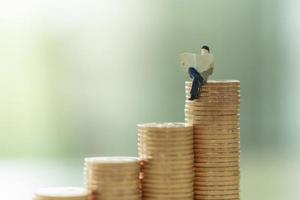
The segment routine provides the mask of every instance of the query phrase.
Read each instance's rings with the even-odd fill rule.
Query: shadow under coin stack
[[[59,187],[57,188],[44,188],[37,191],[34,195],[33,200],[86,200],[88,199],[88,195],[87,191],[83,188],[71,187]]]
[[[138,158],[134,157],[93,157],[91,158],[86,158],[84,172],[86,189],[90,192],[92,197],[89,199],[96,200],[141,200],[140,181],[139,177],[140,171],[140,162]]]
[[[240,92],[240,81],[209,81],[201,88],[200,97],[192,101],[186,100],[185,111],[185,121],[194,125],[194,142],[195,162],[194,166],[195,170],[194,191],[196,200],[211,200],[240,199],[239,185],[240,181],[240,130],[239,126]],[[187,81],[185,86],[186,94],[186,99],[188,99],[192,83]]]
[[[142,186],[143,200],[193,200],[193,182],[194,174],[193,165],[194,161],[193,144],[193,127],[184,123],[147,123],[147,124],[138,124],[138,148],[139,156],[142,161]]]

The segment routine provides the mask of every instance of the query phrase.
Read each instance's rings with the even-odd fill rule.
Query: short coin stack
[[[140,181],[139,177],[140,173],[140,160],[135,157],[93,157],[85,159],[85,166],[84,170],[85,182],[86,189],[90,192],[93,200],[140,200],[141,198]]]
[[[44,188],[37,191],[34,195],[33,200],[86,200],[88,199],[88,195],[87,191],[83,188],[71,187],[59,187],[57,188]]]
[[[232,199],[236,200],[240,198],[239,188],[240,176],[240,130],[239,126],[240,92],[240,81],[208,81],[208,83],[202,86],[199,98],[192,101],[186,100],[185,111],[185,121],[194,125],[194,141],[195,163],[195,170],[194,191],[196,200],[215,200]],[[192,82],[186,82],[185,88],[187,99],[189,96]]]
[[[194,161],[193,144],[193,126],[183,123],[147,123],[147,124],[138,124],[138,150],[140,158],[142,161],[142,186],[143,200],[193,200],[193,182],[194,174],[193,165]]]

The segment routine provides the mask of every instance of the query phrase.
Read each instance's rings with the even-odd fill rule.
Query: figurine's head
[[[209,53],[210,51],[209,47],[205,45],[201,47],[201,54]]]

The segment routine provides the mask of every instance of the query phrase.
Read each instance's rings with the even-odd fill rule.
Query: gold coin
[[[143,154],[149,156],[154,154],[161,153],[161,155],[166,155],[168,153],[186,154],[194,153],[193,152],[193,148],[192,146],[188,147],[181,148],[177,147],[178,148],[174,147],[170,148],[170,147],[166,149],[167,148],[161,147],[152,147],[146,146],[148,147],[142,146],[138,146],[138,151]]]
[[[217,163],[232,162],[239,162],[240,160],[240,158],[239,157],[231,158],[201,158],[197,157],[195,160],[199,163],[203,163],[201,162],[208,163]]]
[[[221,146],[223,148],[236,148],[240,147],[240,142],[235,142],[230,143],[222,143],[220,146],[220,143],[195,143],[194,148],[217,148]]]
[[[185,109],[185,115],[188,116],[196,117],[200,119],[208,121],[221,120],[238,120],[240,119],[240,115],[239,114],[227,115],[217,115],[219,116],[211,115],[202,115],[201,112],[199,112],[189,111]]]
[[[141,146],[143,148],[147,149],[149,147],[161,147],[165,149],[167,148],[174,147],[178,147],[182,148],[187,147],[192,148],[193,146],[193,141],[187,143],[173,142],[174,143],[166,142],[165,144],[161,143],[158,143],[146,141],[138,141],[138,143],[137,144]]]
[[[240,128],[226,129],[221,128],[217,129],[207,128],[195,125],[194,126],[194,132],[197,131],[205,131],[210,134],[214,134],[214,132],[224,134],[228,134],[233,133],[240,132]]]
[[[190,178],[192,177],[185,177],[187,178],[180,177],[176,178],[178,177],[162,177],[156,176],[158,177],[147,177],[143,178],[142,182],[145,183],[143,182],[150,183],[155,183],[153,184],[161,182],[162,183],[183,183],[181,184],[189,183],[193,182],[194,178],[195,177]]]
[[[139,177],[137,177],[130,179],[111,180],[107,179],[109,178],[103,179],[103,177],[85,177],[84,179],[86,184],[93,185],[114,185],[119,186],[130,187],[130,185],[138,185],[140,182]]]
[[[143,146],[139,144],[138,143],[138,148],[139,152],[144,153],[155,153],[159,152],[163,154],[160,155],[166,154],[170,152],[171,153],[183,154],[188,153],[192,153],[193,151],[193,146],[181,147],[175,147],[177,146],[171,147],[167,147],[169,148],[164,147],[160,147],[156,146],[157,147],[151,146]]]
[[[199,119],[198,119],[195,117],[187,117],[186,115],[185,120],[186,120],[192,123],[197,123],[198,126],[202,126],[203,128],[203,126],[216,125],[239,125],[239,120],[233,121],[234,120],[228,121],[230,120],[226,121],[220,121],[222,120],[216,121],[218,120],[214,121],[206,121]]]
[[[205,142],[209,140],[212,141],[220,142],[220,143],[228,141],[235,141],[235,140],[239,141],[240,139],[240,133],[224,134],[220,134],[216,133],[212,134],[206,134],[206,132],[204,131],[202,132],[195,132],[194,141],[194,143],[200,143],[198,142],[203,141]]]
[[[205,92],[199,94],[199,96],[193,100],[189,100],[190,94],[186,94],[185,97],[185,103],[194,105],[193,104],[197,105],[198,104],[202,104],[206,105],[207,104],[211,104],[216,105],[214,104],[228,103],[232,103],[239,104],[241,99],[239,94],[238,93],[234,94],[229,94],[211,93],[203,93]]]
[[[239,133],[233,134],[228,134],[224,135],[220,134],[216,134],[212,135],[204,134],[195,133],[195,137],[194,142],[197,143],[197,141],[203,139],[203,140],[207,139],[208,141],[208,139],[215,140],[230,139],[239,138],[240,136],[240,134]]]
[[[147,162],[146,158],[147,159],[146,155],[145,157],[145,161],[142,166],[142,167],[146,165],[151,165],[152,163],[157,164],[179,164],[184,163],[189,164],[187,163],[193,162],[194,158],[193,156],[189,157],[176,157],[168,159],[160,158],[154,158],[150,157]]]
[[[241,197],[237,194],[238,195],[206,195],[208,196],[204,195],[201,195],[195,194],[195,196],[194,196],[196,200],[200,199],[203,200],[201,199],[210,200],[233,200],[238,199]]]
[[[201,126],[199,127],[210,129],[208,128],[213,129],[236,129],[240,128],[239,124],[201,124],[198,122],[186,119],[186,121],[188,121],[193,124],[197,126]]]
[[[239,86],[240,82],[239,80],[208,80],[206,85],[214,85],[212,84],[216,85],[220,84],[218,85],[225,85],[223,86],[233,84],[238,84]],[[192,81],[185,81],[185,84],[192,84]]]
[[[194,149],[194,153],[196,154],[201,153],[209,153],[207,152],[216,153],[220,153],[235,152],[240,151],[240,148],[239,147],[233,148],[220,148],[222,147],[216,148],[198,148],[198,147]]]
[[[162,153],[163,151],[164,153],[165,149],[171,149],[175,150],[178,149],[180,152],[180,149],[193,149],[193,143],[187,144],[186,145],[174,143],[175,144],[157,144],[145,142],[138,142],[138,147],[140,147],[145,150],[152,150],[153,148],[156,149],[162,149]]]
[[[90,170],[97,171],[105,173],[119,173],[121,169],[121,172],[124,172],[124,174],[134,172],[139,170],[140,166],[140,160],[139,163],[135,164],[136,165],[128,166],[124,165],[122,166],[108,166],[94,165],[86,163],[84,164],[84,168]]]
[[[231,100],[217,100],[211,99],[209,100],[203,99],[203,101],[199,102],[201,101],[193,100],[194,101],[187,100],[185,104],[185,108],[190,110],[193,111],[195,110],[199,112],[199,110],[204,110],[206,107],[207,109],[205,110],[215,110],[219,109],[228,110],[235,110],[240,109],[241,105],[239,102],[235,102]]]
[[[168,123],[149,123],[139,124],[137,125],[138,129],[141,129],[151,131],[149,130],[158,131],[179,131],[191,129],[192,127],[188,124],[180,122],[172,122]]]
[[[141,184],[137,185],[128,186],[128,187],[118,185],[114,185],[110,184],[109,185],[105,184],[93,184],[85,183],[85,188],[93,191],[93,194],[101,194],[105,192],[114,192],[115,190],[122,191],[126,191],[128,195],[129,194],[134,194],[138,192],[140,190]],[[131,191],[133,192],[130,192]]]
[[[189,100],[190,96],[190,94],[186,94],[185,97],[185,104],[186,106],[193,105],[203,106],[207,105],[212,106],[221,106],[231,104],[236,105],[240,105],[241,103],[242,102],[240,97],[239,94],[230,94],[231,96],[223,94],[205,93],[201,93],[201,95],[192,100]]]
[[[140,165],[141,160],[139,163],[133,166],[129,166],[111,167],[109,168],[105,166],[106,167],[91,165],[85,163],[84,165],[84,169],[87,170],[93,171],[106,174],[110,173],[119,174],[121,173],[125,175],[128,174],[134,173],[138,171],[139,171]]]
[[[86,188],[93,189],[94,191],[101,190],[108,190],[106,191],[115,190],[113,189],[118,188],[118,190],[134,190],[134,191],[139,189],[141,182],[135,183],[128,182],[127,185],[123,184],[120,184],[116,182],[96,182],[86,181],[86,179],[84,183]]]
[[[191,110],[190,108],[191,112],[195,112],[193,113],[197,112],[198,117],[199,115],[202,116],[221,116],[236,115],[240,113],[236,111],[222,111],[218,110],[210,111],[202,110],[198,110],[198,111],[194,109],[195,110]],[[186,109],[188,109],[187,107]]]
[[[86,200],[87,196],[88,196],[88,192],[86,189],[77,187],[57,187],[53,188],[43,188],[36,191],[34,195],[35,197],[33,198],[40,200],[50,200],[54,199],[60,200],[58,199],[71,200]]]
[[[115,190],[113,191],[108,193],[104,193],[94,194],[93,196],[93,200],[125,200],[140,200],[141,198],[141,193],[129,194],[127,194],[122,191]]]
[[[194,180],[194,185],[201,186],[220,186],[235,185],[239,185],[240,183],[240,179],[234,179],[236,180],[232,180],[226,181],[228,180],[222,181],[208,181]]]
[[[150,199],[184,199],[189,200],[187,199],[193,200],[193,192],[192,194],[188,194],[172,193],[174,194],[170,193],[169,195],[156,194],[148,193],[143,193],[143,199],[147,198],[148,197]]]
[[[143,178],[142,182],[143,184],[146,183],[151,184],[149,183],[153,184],[157,184],[157,185],[161,183],[162,184],[171,184],[171,182],[174,186],[176,185],[180,186],[179,185],[193,184],[194,180],[195,179],[188,178],[190,179],[184,179],[176,178],[178,179],[172,178],[165,178],[165,177],[158,179],[160,178],[154,178],[150,179],[150,177],[146,178]]]
[[[143,171],[145,171],[145,169],[146,169],[153,171],[161,171],[170,172],[179,173],[189,171],[193,171],[194,169],[194,165],[181,165],[177,166],[167,165],[146,165],[143,167]]]
[[[219,177],[213,176],[215,177],[204,176],[200,176],[196,174],[196,176],[194,178],[195,181],[208,182],[212,182],[210,181],[214,182],[219,181],[221,182],[226,181],[232,181],[239,180],[240,178],[239,174],[238,176],[230,176],[224,177],[226,176]]]
[[[208,115],[213,117],[214,116],[225,116],[225,117],[229,115],[238,115],[240,112],[240,105],[238,104],[230,104],[224,105],[226,104],[220,105],[209,106],[201,105],[187,105],[186,103],[185,107],[185,111],[184,114],[187,114],[201,116],[206,116]]]
[[[142,137],[138,137],[138,141],[151,144],[164,144],[169,145],[173,144],[184,145],[189,145],[193,143],[193,139],[191,138],[184,140],[175,140],[177,141],[171,140],[167,140],[152,138]]]
[[[239,95],[240,93],[240,88],[200,88],[202,89],[198,90],[198,94],[205,93],[211,93],[223,95]],[[190,94],[191,88],[192,87],[185,87],[185,94]]]
[[[163,183],[167,181],[176,181],[178,180],[177,184],[186,184],[191,182],[194,178],[194,173],[193,169],[181,171],[175,171],[177,170],[172,171],[168,171],[168,170],[165,171],[161,169],[160,171],[158,170],[153,171],[153,173],[149,168],[149,171],[143,171],[143,176],[141,180],[143,182],[149,182],[156,181],[157,179],[157,183]],[[158,175],[157,173],[158,171],[163,175]],[[167,175],[165,174],[163,173],[167,173]],[[184,174],[185,172],[186,174],[186,175]],[[173,185],[171,186],[176,186],[174,185]]]
[[[168,162],[172,163],[177,162],[186,162],[193,161],[194,159],[194,155],[190,155],[192,156],[184,156],[178,157],[180,156],[175,156],[170,158],[166,156],[164,157],[151,157],[149,158],[149,162],[164,162],[164,163]],[[145,158],[146,159],[147,159],[146,155]]]
[[[199,94],[198,92],[199,99],[201,99],[201,97],[218,97],[223,98],[221,97],[232,98],[240,98],[241,96],[238,91],[236,92],[231,93],[231,92],[226,93],[221,95],[220,94],[219,92],[218,92],[202,91],[201,90]],[[188,96],[188,95],[190,91],[191,90],[186,90],[186,96]]]
[[[236,129],[240,128],[240,127],[239,123],[233,124],[235,123],[227,124],[201,124],[200,125],[201,121],[198,121],[190,119],[185,119],[186,121],[199,127],[205,128],[209,129],[207,128],[214,129]]]
[[[236,153],[221,153],[223,154],[219,153],[212,154],[206,153],[201,153],[195,154],[195,160],[202,159],[224,159],[222,158],[227,159],[225,158],[231,159],[236,158],[234,159],[240,158],[240,153],[238,152],[234,152]]]
[[[185,115],[185,119],[193,121],[196,121],[203,124],[226,124],[224,125],[229,124],[239,124],[240,122],[241,121],[237,118],[238,119],[230,118],[226,118],[228,119],[224,118],[219,120],[213,120],[205,119],[205,117],[201,117],[193,115]]]
[[[238,170],[232,170],[234,171],[218,172],[205,172],[199,171],[201,172],[195,171],[195,176],[208,177],[223,177],[234,176],[238,176],[240,175],[240,171]]]
[[[144,131],[145,130],[138,130],[138,134],[143,136],[152,137],[167,137],[165,138],[172,137],[185,137],[190,135],[193,130],[194,129],[189,129],[191,130],[183,131],[166,132]]]
[[[185,194],[183,195],[174,193],[169,195],[154,194],[150,193],[145,193],[144,191],[143,195],[143,199],[149,199],[147,198],[152,199],[180,199],[193,200],[193,193],[191,194]]]
[[[164,159],[168,158],[171,159],[188,158],[192,158],[194,156],[194,152],[192,151],[188,153],[180,153],[174,152],[160,153],[162,152],[151,153],[147,154],[147,152],[144,153],[140,152],[143,157],[139,157],[142,159],[142,163],[141,164],[148,161],[149,160],[151,161],[153,159]]]
[[[233,185],[225,185],[221,186],[207,185],[209,186],[205,185],[206,186],[196,185],[195,184],[194,189],[200,191],[218,191],[233,190],[238,190],[240,189],[240,185],[239,184],[235,184]]]
[[[194,164],[194,168],[195,172],[224,172],[240,170],[240,166],[239,165],[231,166],[217,166],[208,168],[204,166],[202,166],[202,163],[199,163],[195,162]],[[240,163],[235,163],[238,164]]]
[[[238,143],[240,142],[240,138],[238,137],[234,137],[236,138],[226,139],[201,139],[195,138],[194,143],[197,144],[201,145],[202,144],[210,144],[208,145],[213,144],[218,145],[234,143]]]
[[[178,161],[166,162],[160,161],[162,162],[153,162],[145,164],[144,168],[143,171],[148,171],[144,169],[150,169],[148,170],[155,169],[160,169],[161,171],[161,168],[168,167],[170,166],[171,169],[171,165],[173,169],[179,168],[177,169],[188,169],[192,168],[193,164],[194,164],[193,160],[189,161]]]
[[[240,105],[241,101],[241,99],[239,95],[232,96],[234,95],[228,96],[229,95],[225,96],[225,95],[222,96],[214,94],[203,93],[195,99],[191,101],[190,99],[189,101],[190,95],[186,95],[185,97],[185,101],[186,105],[193,105],[212,106],[219,106],[226,105],[230,106],[230,104],[236,105]]]
[[[240,88],[240,85],[238,84],[217,84],[205,83],[207,84],[203,84],[201,87],[201,89],[206,89],[221,88]],[[185,83],[185,87],[191,87],[192,85],[192,83]]]
[[[141,174],[142,180],[148,174],[149,176],[154,174],[156,175],[163,174],[170,175],[170,176],[174,174],[181,174],[179,175],[186,174],[188,176],[192,176],[194,175],[194,171],[193,166],[189,166],[189,168],[181,169],[180,170],[176,169],[168,170],[170,169],[164,169],[166,170],[159,168],[161,169],[155,168],[146,168],[142,170],[142,176]]]
[[[221,88],[225,88],[223,89],[230,88],[228,89],[235,88],[240,88],[240,85],[238,84],[225,84],[227,85],[221,84],[215,84],[205,83],[207,84],[203,84],[201,87],[201,89],[208,89]],[[186,82],[185,87],[191,87],[192,85],[192,83],[187,83]]]
[[[176,173],[172,172],[156,171],[154,172],[150,170],[143,170],[143,173],[144,177],[150,176],[151,178],[151,176],[156,177],[163,177],[161,176],[180,178],[193,178],[194,176],[194,171],[192,170],[184,172],[178,173],[178,172]]]
[[[214,162],[212,161],[208,162],[198,161],[200,160],[195,160],[195,161],[194,165],[195,169],[204,168],[210,168],[208,167],[215,168],[219,168],[234,167],[238,166],[238,167],[240,166],[240,162],[239,160],[237,161],[220,162]]]
[[[213,135],[219,135],[220,137],[224,136],[235,135],[239,136],[240,134],[240,127],[236,128],[228,128],[218,127],[220,128],[208,127],[198,126],[197,124],[193,125],[195,126],[194,135],[202,135],[206,136]]]
[[[163,199],[179,199],[177,198],[183,199],[192,198],[194,193],[193,191],[180,191],[174,190],[170,191],[156,190],[148,190],[150,191],[145,190],[145,192],[143,189],[143,200],[145,196],[158,198]]]
[[[195,194],[200,195],[238,195],[240,191],[238,190],[233,190],[217,191],[201,191],[197,190],[196,189]]]
[[[185,113],[185,116],[191,118],[199,119],[205,121],[238,121],[240,120],[240,116],[238,114],[234,115],[224,115],[226,116],[219,115],[215,116],[217,115],[203,115],[200,113],[201,114],[195,113]]]
[[[156,140],[160,139],[158,140],[164,140],[162,139],[169,140],[176,140],[191,139],[193,135],[193,131],[188,132],[190,133],[184,134],[160,134],[162,135],[143,133],[138,133],[139,138],[140,137],[147,138],[154,140],[156,139]]]
[[[165,191],[166,192],[174,191],[175,192],[193,192],[193,184],[191,183],[183,185],[181,185],[174,187],[174,185],[173,184],[159,183],[158,185],[156,184],[149,184],[145,183],[142,188],[143,192],[161,192]]]
[[[230,89],[214,90],[208,89],[210,90],[202,90],[198,91],[198,95],[201,95],[197,97],[196,100],[199,99],[201,100],[203,96],[204,97],[208,97],[223,98],[227,97],[230,98],[230,97],[234,98],[239,99],[241,98],[240,94],[240,90],[232,89],[232,90]],[[190,96],[190,93],[191,89],[187,89],[189,88],[185,89],[185,96],[186,98]]]
[[[184,159],[177,160],[179,159],[166,161],[162,159],[160,160],[155,160],[150,162],[144,165],[152,166],[154,165],[158,166],[165,165],[173,165],[178,166],[185,165],[192,166],[194,161],[193,159],[189,159],[183,160]]]
[[[184,194],[188,194],[192,195],[194,193],[191,189],[189,190],[173,190],[175,189],[171,190],[163,190],[152,189],[148,190],[143,190],[143,194],[160,195],[170,195],[178,197],[176,196],[182,196]]]
[[[84,179],[88,181],[95,181],[99,182],[99,179],[102,182],[117,182],[121,184],[122,183],[133,182],[139,179],[139,173],[138,173],[133,176],[125,176],[119,175],[121,176],[107,176],[91,174],[84,174]]]
[[[200,114],[214,115],[218,115],[231,114],[229,115],[235,114],[239,114],[240,110],[238,107],[216,107],[218,108],[208,107],[192,106],[186,105],[185,108],[194,111],[192,112],[196,112],[196,111]]]
[[[194,181],[183,184],[173,184],[157,182],[157,184],[143,182],[143,191],[146,190],[170,190],[187,191],[191,191],[191,190],[193,187],[193,182]]]

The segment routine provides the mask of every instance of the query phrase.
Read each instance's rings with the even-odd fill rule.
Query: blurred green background
[[[53,0],[7,1],[1,0],[0,9],[0,139],[0,186],[5,189],[0,194],[8,199],[27,199],[30,191],[39,186],[70,184],[81,185],[83,157],[94,155],[137,155],[136,140],[136,123],[149,122],[184,121],[184,84],[185,76],[179,66],[178,54],[182,52],[195,52],[204,44],[209,45],[216,59],[215,70],[211,79],[237,79],[241,81],[241,144],[242,152],[241,195],[243,200],[267,200],[300,199],[298,188],[300,177],[299,133],[300,129],[300,96],[299,91],[300,57],[297,55],[300,49],[300,2],[296,0],[159,0],[113,0],[83,1]],[[9,193],[17,188],[23,191],[13,195]]]

